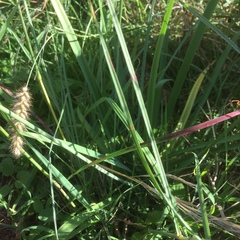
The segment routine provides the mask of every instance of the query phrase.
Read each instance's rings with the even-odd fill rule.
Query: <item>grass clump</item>
[[[237,43],[239,36],[237,14],[232,2],[204,1],[197,3],[190,1],[169,1],[160,3],[156,1],[87,1],[83,2],[51,0],[42,3],[22,1],[3,3],[0,36],[2,42],[1,49],[1,131],[2,135],[0,172],[3,180],[0,187],[1,203],[4,219],[0,225],[8,229],[6,236],[14,235],[15,239],[209,239],[231,239],[239,236],[238,214],[239,188],[238,178],[239,162],[239,151],[238,116],[239,112],[230,100],[237,100],[239,51]],[[11,108],[14,90],[27,83],[32,96],[31,118]],[[9,125],[16,128],[18,137],[26,147],[20,151],[22,156],[16,161],[8,150],[12,132],[7,130]],[[15,123],[25,127],[19,129]]]

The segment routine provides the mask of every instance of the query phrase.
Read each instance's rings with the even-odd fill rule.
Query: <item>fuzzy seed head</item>
[[[16,159],[20,157],[21,156],[24,143],[22,137],[16,134],[13,134],[11,138],[12,143],[11,144],[10,148],[13,155]]]
[[[29,115],[31,104],[31,95],[27,86],[23,86],[14,93],[14,99],[12,111],[13,112],[24,119],[27,120],[29,119]],[[23,138],[18,134],[24,131],[26,131],[26,128],[24,124],[20,122],[15,119],[12,119],[15,129],[13,128],[10,129],[11,140],[11,144],[10,149],[12,153],[15,158],[19,158],[21,156],[23,148],[24,143]]]
[[[12,111],[16,114],[25,119],[26,121],[29,117],[29,113],[31,105],[31,95],[29,91],[28,87],[24,86],[22,87],[16,91],[14,98],[14,102]]]

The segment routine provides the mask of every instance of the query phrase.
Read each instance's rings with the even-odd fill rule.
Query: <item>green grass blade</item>
[[[196,97],[199,91],[205,76],[206,75],[209,68],[208,66],[199,76],[193,86],[191,90],[188,98],[183,111],[180,118],[176,128],[177,130],[181,130],[181,129],[185,128],[185,126],[188,120],[193,107],[195,102]]]
[[[211,235],[209,225],[208,218],[206,210],[205,202],[204,201],[203,188],[202,184],[203,185],[201,178],[200,164],[199,163],[197,155],[194,153],[193,152],[195,159],[195,167],[197,183],[198,194],[199,196],[200,205],[202,216],[203,225],[204,229],[205,237],[204,239],[208,239],[209,240],[211,239]]]
[[[149,119],[148,116],[143,99],[138,83],[137,79],[132,63],[131,58],[128,51],[120,25],[115,12],[114,7],[111,1],[108,1],[108,4],[109,8],[116,30],[122,49],[124,55],[125,61],[128,67],[131,77],[134,88],[138,101],[140,109],[141,109],[144,120],[145,125],[147,129],[148,135],[152,144],[152,146],[154,151],[154,155],[156,159],[157,162],[161,162],[161,161],[156,144]],[[118,90],[122,89],[119,85]],[[124,110],[125,105],[122,105],[122,106]],[[164,173],[164,171],[162,168],[163,172],[161,173]]]
[[[174,111],[175,106],[182,88],[184,82],[193,59],[196,54],[197,49],[200,43],[203,36],[203,34],[206,28],[205,24],[201,22],[199,22],[199,23],[189,46],[185,55],[183,62],[179,71],[169,98],[168,104],[167,105],[168,119],[170,119],[171,118]],[[207,19],[209,19],[212,15],[218,3],[218,0],[211,0],[213,1],[209,1],[205,11],[203,15]]]
[[[218,28],[214,25],[210,23],[208,19],[205,18],[204,15],[199,14],[196,10],[187,4],[184,4],[184,7],[190,11],[193,14],[199,18],[201,22],[205,24],[208,28],[212,29],[213,31],[217,33],[218,37],[219,36],[228,44],[238,53],[240,54],[240,48],[230,39]]]
[[[100,97],[100,91],[98,85],[96,84],[97,82],[91,70],[90,69],[88,64],[83,54],[83,52],[81,48],[75,33],[70,22],[68,17],[63,7],[61,2],[58,0],[51,0],[53,6],[63,29],[63,31],[66,35],[66,36],[74,54],[81,69],[87,82],[92,93],[92,95],[97,101]]]
[[[161,29],[158,38],[156,49],[154,53],[153,64],[151,70],[148,88],[147,103],[147,110],[149,118],[151,124],[153,124],[153,119],[156,114],[155,105],[155,98],[156,88],[157,78],[159,66],[160,58],[162,55],[162,51],[164,40],[165,39],[168,26],[171,17],[172,9],[174,4],[174,0],[170,0],[168,4],[166,12],[164,16]]]
[[[212,73],[209,78],[211,80],[209,81],[208,81],[203,94],[199,102],[199,108],[197,108],[192,116],[193,121],[198,118],[199,114],[199,111],[201,111],[201,107],[205,104],[212,90],[217,83],[219,76],[221,75],[222,69],[228,57],[231,50],[231,46],[229,45],[226,46],[226,47],[219,58],[217,60],[214,68]],[[233,36],[232,41],[235,42],[239,39],[240,35],[240,31],[239,31]]]
[[[10,24],[10,23],[12,20],[17,10],[17,6],[16,8],[15,6],[7,18],[5,22],[6,23],[3,23],[1,28],[0,31],[0,41],[2,41],[2,39],[4,36]]]

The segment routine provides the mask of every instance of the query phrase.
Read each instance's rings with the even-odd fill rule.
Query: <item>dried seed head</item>
[[[19,116],[26,120],[30,119],[29,118],[29,114],[31,105],[31,95],[27,86],[23,86],[18,90],[14,93],[14,99],[12,111]],[[15,119],[12,119],[15,129],[11,128],[10,130],[11,140],[11,144],[10,149],[12,153],[15,158],[19,158],[21,156],[24,143],[24,142],[22,138],[19,134],[18,132],[26,131],[26,128],[24,124],[20,122]]]

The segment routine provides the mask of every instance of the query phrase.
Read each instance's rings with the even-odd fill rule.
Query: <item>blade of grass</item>
[[[202,219],[204,229],[205,237],[204,239],[210,240],[211,239],[211,235],[210,231],[208,218],[206,210],[206,208],[204,200],[203,189],[202,185],[203,185],[201,178],[200,164],[199,163],[197,155],[194,153],[193,153],[195,160],[195,170],[197,182],[197,187],[200,204]],[[207,156],[205,155],[203,159],[202,160]]]
[[[80,67],[88,84],[93,96],[95,100],[97,100],[101,97],[99,88],[97,84],[96,85],[97,82],[91,70],[90,69],[88,64],[83,54],[83,52],[81,48],[75,33],[70,22],[68,17],[63,7],[61,2],[58,0],[51,0],[51,2],[53,6],[57,16],[62,26],[64,33],[65,33],[69,43]]]
[[[174,4],[174,0],[170,0],[168,4],[166,12],[164,16],[161,29],[159,34],[157,43],[156,48],[154,53],[153,62],[151,69],[149,81],[147,99],[147,106],[146,106],[149,118],[151,124],[153,124],[153,120],[155,114],[156,115],[154,107],[155,105],[155,101],[156,85],[158,72],[159,66],[160,58],[162,54],[162,51],[164,40],[165,39],[168,26],[171,17],[172,9]]]
[[[212,29],[213,31],[217,33],[218,37],[219,36],[229,45],[238,53],[240,54],[240,48],[230,39],[218,28],[214,25],[209,22],[209,20],[204,17],[204,15],[199,14],[195,9],[187,4],[184,3],[183,6],[191,12],[194,16],[198,17],[201,22],[205,24],[208,28]]]
[[[49,162],[48,166],[49,172],[49,181],[51,193],[52,209],[52,210],[53,219],[55,236],[56,240],[58,240],[59,239],[57,218],[56,210],[55,197],[53,185],[53,174],[52,169],[53,165],[52,162],[52,158],[53,142],[51,142],[49,149],[48,158],[48,162]],[[56,128],[55,132],[53,136],[53,138],[55,138],[57,133],[60,126],[61,121],[64,113],[64,111],[66,107],[67,95],[66,95],[63,107],[62,108],[62,109],[59,120],[58,119],[58,124]],[[86,203],[88,202],[83,202]]]
[[[203,71],[199,76],[195,82],[191,90],[188,98],[186,102],[185,106],[178,123],[176,129],[177,130],[182,130],[185,126],[189,118],[189,116],[191,112],[195,102],[196,97],[200,89],[201,85],[208,70],[210,66],[207,67],[207,68],[203,70]]]
[[[17,6],[16,8],[15,6],[7,18],[5,22],[6,23],[3,23],[1,28],[0,31],[0,41],[2,41],[2,39],[4,36],[6,32],[9,27],[10,23],[12,20],[17,10]]]
[[[152,133],[149,120],[145,106],[143,100],[138,83],[137,79],[131,60],[121,29],[121,27],[118,20],[113,6],[111,1],[107,1],[109,8],[118,36],[122,49],[125,59],[127,65],[130,73],[133,84],[139,103],[144,119],[145,124],[147,125],[148,133],[150,137],[152,144],[154,141],[154,137]],[[120,98],[121,106],[123,110],[127,109],[127,120],[130,121],[129,128],[132,133],[139,154],[141,155],[140,144],[137,138],[130,114],[126,103],[125,98],[118,80],[117,77],[113,79],[116,79],[115,84],[117,91],[121,93],[122,94],[117,96]],[[159,157],[158,150],[154,146],[155,152],[155,156],[157,160],[161,161]],[[113,70],[111,66],[110,65],[110,70]]]
[[[185,55],[183,62],[179,71],[172,90],[170,94],[169,99],[167,106],[167,116],[169,120],[172,116],[177,100],[182,88],[184,82],[193,59],[196,54],[197,49],[200,43],[203,36],[203,34],[206,28],[205,24],[201,22],[199,22],[199,23]],[[209,19],[212,15],[218,3],[218,0],[212,0],[208,2],[207,6],[203,15],[206,19]]]
[[[220,74],[221,74],[222,70],[221,70],[225,63],[229,55],[231,48],[230,44],[229,46],[228,44],[226,47],[219,58],[216,61],[216,63],[212,73],[210,77],[208,78],[210,79],[207,84],[207,85],[204,90],[204,93],[201,98],[199,102],[199,108],[196,108],[196,109],[192,117],[193,121],[198,118],[199,112],[205,103],[208,98],[218,79]],[[235,42],[239,39],[240,35],[240,31],[239,31],[233,36],[232,41]]]
[[[148,165],[145,157],[142,151],[141,150],[139,139],[137,137],[135,129],[130,112],[123,92],[122,88],[115,70],[105,41],[98,25],[95,14],[94,13],[93,7],[94,6],[90,5],[92,14],[99,32],[102,46],[109,69],[113,83],[115,87],[120,104],[125,118],[127,122],[127,128],[129,129],[136,147],[136,149],[138,153],[140,158],[145,166],[145,167],[151,176],[153,176],[153,174],[150,169]],[[154,178],[153,181],[155,180]]]
[[[117,92],[121,107],[122,107],[124,114],[128,124],[128,127],[127,127],[130,131],[132,135],[134,142],[136,146],[136,149],[138,153],[140,158],[142,161],[146,170],[151,177],[150,177],[155,184],[153,185],[157,186],[157,183],[153,174],[148,164],[145,156],[143,151],[141,149],[140,145],[140,141],[136,131],[135,130],[129,109],[124,96],[121,86],[112,63],[110,55],[106,44],[99,27],[97,23],[96,18],[94,14],[93,7],[92,9],[92,13],[99,31],[102,46],[104,50],[104,53],[106,57],[106,61],[108,65],[113,82]],[[158,190],[161,191],[160,187]]]
[[[139,106],[141,110],[148,136],[150,140],[153,151],[156,164],[154,166],[156,173],[157,177],[162,185],[161,187],[154,176],[150,170],[150,167],[147,162],[143,162],[145,168],[148,173],[151,180],[152,180],[153,184],[160,194],[165,203],[170,207],[173,220],[174,221],[177,234],[181,235],[178,220],[180,220],[184,225],[187,229],[191,229],[189,225],[185,222],[177,212],[177,207],[176,202],[174,198],[171,193],[170,187],[169,187],[165,172],[160,158],[156,142],[153,133],[150,122],[140,89],[136,75],[133,66],[123,35],[117,16],[115,12],[114,7],[111,1],[106,1],[109,8],[113,21],[119,40],[124,56],[131,78],[137,98]],[[141,159],[142,160],[146,161],[145,158],[141,157],[142,153],[140,145],[137,139],[134,141]],[[134,128],[133,135],[134,140],[137,137]],[[118,92],[121,89],[117,89]]]

